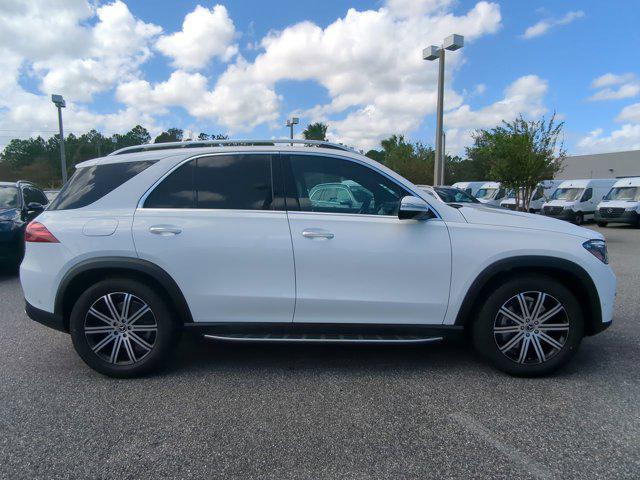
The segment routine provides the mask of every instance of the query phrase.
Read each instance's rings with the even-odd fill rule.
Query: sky
[[[57,113],[49,98],[52,93],[62,94],[67,102],[64,114],[65,132],[82,133],[94,128],[106,134],[123,133],[139,123],[155,135],[172,126],[197,133],[226,133],[232,138],[275,138],[287,136],[286,119],[298,115],[302,126],[321,120],[329,125],[328,138],[364,150],[379,146],[380,140],[392,134],[404,134],[409,140],[434,144],[438,62],[423,61],[421,50],[453,33],[465,35],[465,48],[446,54],[445,108],[444,123],[447,153],[463,154],[475,129],[492,127],[521,114],[528,119],[548,118],[555,113],[564,123],[564,142],[569,154],[578,154],[640,149],[640,6],[637,0],[497,1],[435,0],[270,1],[262,0],[223,1],[159,0],[96,1],[76,0],[3,0],[0,4],[0,149],[12,139],[40,134],[48,138],[57,131]]]

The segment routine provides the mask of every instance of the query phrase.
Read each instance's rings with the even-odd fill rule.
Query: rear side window
[[[93,203],[123,184],[156,162],[154,161],[117,163],[79,168],[70,179],[50,205],[49,210],[61,210],[81,208]]]
[[[273,209],[274,201],[271,156],[262,154],[246,154],[242,155],[218,155],[199,158],[182,165],[161,182],[148,196],[144,204],[144,208],[179,208],[269,210]]]

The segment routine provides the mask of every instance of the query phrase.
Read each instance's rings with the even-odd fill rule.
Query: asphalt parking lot
[[[26,318],[18,278],[7,275],[0,277],[0,478],[480,478],[639,478],[640,470],[640,231],[626,227],[592,228],[606,234],[612,264],[620,282],[613,326],[601,335],[585,339],[575,360],[555,377],[517,380],[485,366],[464,344],[450,343],[418,347],[227,345],[201,339],[184,339],[172,365],[160,374],[139,380],[109,380],[85,366],[75,353],[68,336],[46,328]]]

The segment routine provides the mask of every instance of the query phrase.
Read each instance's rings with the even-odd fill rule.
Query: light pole
[[[293,118],[287,120],[286,122],[286,126],[291,128],[290,129],[290,139],[293,139],[294,133],[294,125],[299,124],[299,118],[297,117],[291,117]]]
[[[59,130],[59,139],[60,149],[61,165],[63,185],[67,183],[67,174],[65,152],[65,147],[63,130],[62,113],[62,108],[66,108],[66,103],[62,96],[56,94],[52,94],[51,99],[56,106],[58,110]]]
[[[437,105],[436,143],[434,169],[434,185],[442,184],[444,175],[443,138],[443,108],[444,86],[445,56],[445,50],[456,51],[464,46],[464,38],[462,35],[452,34],[444,39],[442,46],[429,46],[423,50],[423,59],[431,61],[439,59],[438,92]]]

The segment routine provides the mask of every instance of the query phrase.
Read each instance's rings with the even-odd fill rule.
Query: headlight
[[[601,261],[606,264],[608,264],[608,254],[605,240],[597,240],[593,239],[583,243],[583,247]]]
[[[633,207],[629,207],[625,208],[625,211],[629,212],[634,211],[635,211],[637,207],[635,206],[631,206]]]
[[[570,205],[566,206],[564,206],[563,209],[566,210],[571,210],[572,208],[572,206]]]

